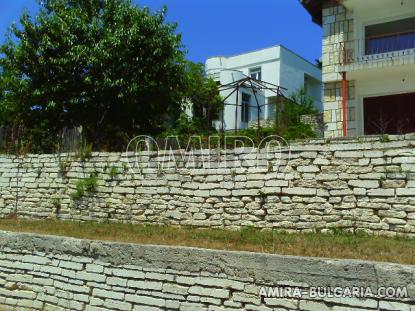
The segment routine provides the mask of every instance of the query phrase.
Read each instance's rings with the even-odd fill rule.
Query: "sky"
[[[140,6],[148,6],[152,11],[160,9],[164,4],[168,7],[167,21],[178,23],[178,31],[182,33],[184,45],[188,51],[187,59],[202,63],[210,56],[227,56],[241,53],[281,44],[312,62],[321,57],[321,38],[322,32],[321,28],[313,23],[307,12],[300,4],[298,0],[132,0]],[[36,0],[0,0],[0,43],[4,42],[6,31],[13,22],[17,22],[23,10],[27,9],[31,14],[35,14],[39,8]]]

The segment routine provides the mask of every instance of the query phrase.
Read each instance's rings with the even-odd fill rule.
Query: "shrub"
[[[71,194],[72,199],[77,200],[84,196],[85,192],[93,192],[96,190],[98,183],[98,178],[96,173],[92,173],[89,177],[78,181],[75,186],[76,187],[76,191],[75,192]]]
[[[110,169],[109,174],[110,178],[113,179],[119,174],[118,168],[116,166],[112,166]]]
[[[83,162],[86,160],[91,158],[92,156],[92,152],[93,148],[92,144],[83,143],[78,151],[77,157]]]

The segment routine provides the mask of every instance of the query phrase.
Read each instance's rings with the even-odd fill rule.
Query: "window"
[[[401,20],[368,26],[365,28],[366,40],[366,55],[378,54],[415,48],[415,17]]]
[[[262,76],[261,72],[261,68],[260,67],[258,68],[254,68],[249,70],[249,74],[251,78],[258,80],[261,80]]]
[[[248,123],[250,118],[249,117],[249,111],[250,99],[250,95],[245,93],[242,93],[242,106],[241,121],[244,122]]]

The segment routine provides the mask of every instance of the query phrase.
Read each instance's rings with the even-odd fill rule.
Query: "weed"
[[[66,161],[61,161],[60,159],[59,164],[59,172],[65,177],[69,170],[69,163]]]
[[[266,193],[260,190],[258,191],[258,195],[260,198],[264,198],[268,195],[264,194]]]
[[[59,198],[56,198],[52,199],[52,204],[55,209],[59,209],[61,205],[60,199]]]
[[[390,142],[390,139],[388,135],[386,134],[382,134],[380,138],[380,142],[385,143]]]
[[[60,212],[61,208],[61,200],[59,198],[56,198],[52,199],[52,204],[55,210],[55,213],[57,216]]]
[[[129,167],[127,163],[123,163],[123,172],[124,174],[128,173],[129,169]]]
[[[118,168],[116,166],[112,166],[110,169],[109,174],[110,178],[113,179],[119,174]]]
[[[267,172],[269,173],[273,172],[273,165],[271,161],[268,161],[267,164]]]
[[[77,156],[80,160],[80,161],[84,162],[86,160],[91,158],[92,156],[92,152],[93,148],[92,144],[90,144],[84,143],[84,145],[83,143],[78,151]]]
[[[77,182],[75,186],[76,187],[76,191],[75,192],[71,194],[71,198],[75,200],[77,200],[84,196],[85,192],[93,192],[96,190],[98,182],[98,178],[96,173],[92,173],[89,177],[78,181]]]

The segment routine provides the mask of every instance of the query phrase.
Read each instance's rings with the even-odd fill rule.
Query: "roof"
[[[228,55],[218,55],[209,57],[206,59],[209,59],[221,57],[226,58],[230,58],[246,54],[257,52],[269,49],[276,48],[282,48],[289,52],[293,54],[297,57],[308,63],[313,66],[318,68],[319,69],[317,65],[308,60],[304,57],[290,49],[285,46],[281,44],[277,44],[279,45],[275,45],[263,48],[253,50],[236,54]]]
[[[323,2],[327,0],[300,0],[301,3],[304,7],[310,14],[312,16],[313,22],[321,26],[322,24],[322,16]]]

